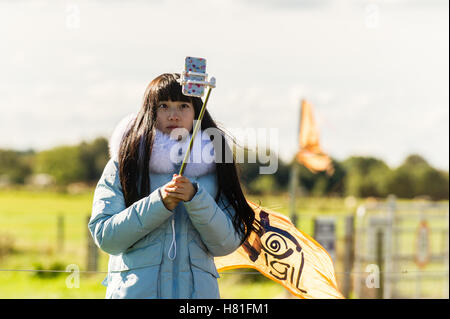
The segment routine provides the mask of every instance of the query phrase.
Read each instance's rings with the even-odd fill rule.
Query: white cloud
[[[341,159],[356,153],[377,155],[395,166],[411,151],[421,152],[434,166],[448,168],[448,15],[442,9],[448,8],[448,3],[440,1],[427,2],[379,1],[321,1],[318,6],[299,6],[291,0],[258,2],[247,0],[195,2],[177,1],[135,1],[127,2],[73,1],[56,4],[41,2],[37,8],[27,1],[0,3],[0,30],[15,30],[1,34],[6,47],[0,51],[0,147],[41,148],[102,134],[107,136],[121,117],[139,108],[146,84],[162,72],[181,72],[184,56],[189,55],[208,57],[208,73],[217,78],[217,87],[211,96],[210,109],[216,120],[228,127],[278,127],[280,134],[280,153],[285,160],[293,155],[296,147],[300,100],[305,97],[313,103],[320,128],[323,148],[332,155]],[[378,3],[381,24],[376,28],[366,28],[364,7],[368,3]],[[71,29],[66,26],[66,5],[71,3],[79,6],[79,29]],[[8,138],[8,132],[14,132],[14,138]],[[197,8],[194,13],[190,12],[192,4]]]

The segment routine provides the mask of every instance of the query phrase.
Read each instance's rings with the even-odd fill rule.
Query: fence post
[[[445,244],[445,263],[446,275],[445,280],[446,278],[446,283],[444,283],[443,297],[447,299],[449,298],[449,249],[449,230],[447,227],[446,240],[444,240]],[[445,225],[449,226],[449,210],[447,205],[447,209],[446,220]]]
[[[87,270],[90,271],[97,271],[98,269],[98,248],[95,243],[88,229],[87,232]],[[91,216],[87,216],[87,221],[86,226],[89,222]]]
[[[298,184],[298,165],[297,163],[293,163],[290,173],[290,184],[289,188],[290,194],[290,217],[292,224],[296,227],[297,227],[298,219],[298,215],[296,209],[296,200]]]
[[[59,253],[63,252],[64,248],[64,214],[63,216],[60,212],[57,217],[57,250]]]
[[[429,245],[428,240],[429,239],[427,234],[423,238],[423,233],[419,233],[415,236],[417,236],[416,259],[416,263],[424,261],[427,259]],[[416,290],[415,299],[420,299],[422,294],[422,266],[419,266],[419,268],[416,272]],[[426,216],[424,211],[424,207],[422,204],[419,209],[419,226],[426,224]],[[425,255],[424,259],[420,257]]]
[[[327,251],[331,258],[334,264],[336,261],[336,219],[333,217],[323,217],[319,216],[314,219],[314,233],[313,238]]]
[[[353,267],[355,253],[354,248],[354,215],[350,215],[346,216],[345,223],[345,239],[344,262],[343,294],[345,298],[349,298],[352,290],[352,285],[351,274]]]
[[[384,238],[384,233],[382,229],[383,228],[379,228],[376,233],[376,262],[379,268],[379,277],[380,275],[379,282],[379,289],[378,287],[376,298],[379,299],[383,299],[384,293],[384,271],[385,269],[384,264],[384,260],[383,256],[384,252],[383,242]]]
[[[354,266],[356,279],[354,283],[354,298],[361,299],[363,295],[363,264],[367,257],[367,253],[364,248],[367,244],[366,245],[367,235],[367,230],[364,228],[366,217],[367,208],[363,205],[359,205],[356,211],[355,230],[355,250],[354,248],[355,257]]]
[[[396,220],[396,213],[397,209],[396,196],[391,194],[387,199],[387,224],[385,230],[386,231],[385,238],[385,243],[383,248],[385,252],[385,257],[384,272],[383,277],[385,281],[383,284],[384,299],[391,299],[393,295],[395,288],[392,278],[397,267],[396,256],[398,248],[396,246],[396,240],[397,234],[394,232]]]

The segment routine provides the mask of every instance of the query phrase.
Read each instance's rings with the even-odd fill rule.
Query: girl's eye
[[[162,109],[167,108],[167,105],[165,104],[161,104],[160,103],[159,108],[164,108]]]
[[[181,108],[185,109],[183,108],[189,108],[189,105],[187,104],[182,104],[181,107]]]

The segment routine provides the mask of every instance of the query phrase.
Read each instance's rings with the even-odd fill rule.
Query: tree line
[[[352,156],[342,161],[332,159],[335,171],[332,176],[322,173],[313,174],[307,169],[293,160],[287,163],[278,158],[278,169],[274,174],[266,175],[260,175],[259,170],[260,166],[264,166],[257,159],[256,163],[245,163],[239,164],[239,172],[244,189],[250,193],[259,194],[289,191],[290,175],[292,165],[299,165],[299,173],[298,180],[302,193],[307,196],[330,196],[385,197],[391,193],[400,198],[407,198],[424,197],[434,200],[444,200],[449,198],[449,173],[432,167],[423,157],[417,154],[407,156],[400,166],[393,168],[389,167],[383,160],[372,157]],[[40,174],[51,177],[55,185],[66,186],[72,183],[83,182],[92,186],[97,182],[109,158],[108,140],[101,137],[89,142],[84,141],[76,145],[68,146],[60,146],[38,152],[31,150],[23,151],[0,149],[0,185],[18,185],[31,183],[32,177]]]

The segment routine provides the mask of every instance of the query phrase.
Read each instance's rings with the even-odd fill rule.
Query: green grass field
[[[106,288],[100,284],[106,273],[80,273],[79,286],[71,288],[65,282],[71,278],[69,273],[61,272],[45,273],[25,270],[51,269],[62,272],[67,265],[74,264],[79,266],[80,271],[86,270],[87,225],[87,219],[90,215],[93,196],[93,191],[75,195],[52,192],[21,190],[1,190],[0,198],[0,298],[104,298]],[[290,296],[282,286],[258,274],[253,270],[238,269],[238,270],[222,273],[219,283],[222,298],[254,299],[265,298],[285,298]],[[343,199],[337,198],[318,199],[314,198],[297,199],[297,211],[300,212],[297,226],[308,234],[312,233],[312,216],[324,215],[343,216],[352,212],[347,208]],[[287,215],[288,213],[289,198],[287,194],[268,196],[249,196],[249,200]],[[58,216],[64,216],[64,235],[63,248],[59,247],[57,227]],[[106,253],[100,251],[99,272],[106,272],[108,257]],[[337,237],[343,237],[343,228],[338,222]],[[337,272],[342,270],[340,265],[335,265]],[[12,269],[24,271],[8,271]]]
[[[104,273],[93,274],[82,272],[86,269],[87,219],[90,214],[93,196],[92,192],[76,195],[72,195],[50,192],[35,192],[16,190],[0,191],[0,194],[0,263],[0,298],[104,298],[106,288],[100,284],[104,277]],[[219,281],[222,298],[274,298],[283,297],[285,292],[284,288],[260,275],[253,272],[246,276],[251,276],[253,280],[249,283],[243,285],[238,283],[242,275],[238,274],[234,271],[223,273]],[[71,274],[62,272],[70,264],[77,264],[80,270],[79,287],[68,288],[66,282]],[[64,216],[64,238],[62,250],[58,246],[57,224],[58,216]],[[100,250],[99,271],[106,272],[107,268],[108,255]],[[50,273],[27,271],[40,269],[61,271]],[[22,271],[8,271],[13,269]]]

